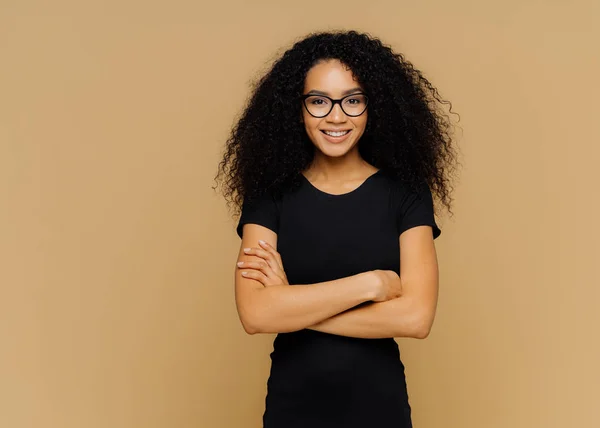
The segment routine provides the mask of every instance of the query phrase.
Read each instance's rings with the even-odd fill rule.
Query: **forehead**
[[[345,65],[338,60],[326,60],[318,63],[309,70],[306,76],[304,87],[305,92],[314,90],[326,93],[332,96],[338,96],[352,88],[361,88],[361,86],[355,78],[351,70]]]

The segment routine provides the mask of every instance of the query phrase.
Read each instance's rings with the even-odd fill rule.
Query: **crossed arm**
[[[430,226],[418,226],[407,230],[399,236],[401,267],[400,276],[391,271],[372,271],[332,281],[314,284],[290,286],[285,275],[280,255],[276,252],[277,236],[273,231],[255,224],[245,224],[235,277],[237,309],[244,328],[249,333],[273,333],[295,331],[305,328],[338,335],[366,338],[401,337],[425,338],[429,334],[436,312],[439,279],[437,257]]]

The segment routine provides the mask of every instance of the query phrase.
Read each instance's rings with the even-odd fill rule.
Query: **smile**
[[[329,131],[323,130],[321,131],[327,135],[334,137],[340,137],[345,135],[350,132],[350,130],[334,132],[335,131]]]

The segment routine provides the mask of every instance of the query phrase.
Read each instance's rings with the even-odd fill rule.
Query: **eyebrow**
[[[344,96],[359,92],[363,92],[362,88],[356,87],[342,92],[342,96]],[[312,89],[314,90],[310,90],[307,94],[321,95],[328,96],[330,95],[326,92],[317,90]]]

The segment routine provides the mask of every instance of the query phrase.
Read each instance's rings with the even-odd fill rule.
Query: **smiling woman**
[[[435,317],[438,288],[438,267],[434,241],[441,233],[434,217],[434,194],[450,210],[449,178],[456,162],[448,118],[435,105],[442,102],[433,86],[404,58],[370,36],[351,31],[313,34],[293,45],[260,80],[240,120],[232,130],[218,174],[226,199],[242,210],[236,231],[242,240],[237,258],[235,281],[236,303],[242,325],[248,333],[276,333],[263,422],[265,428],[412,427],[403,363],[394,337],[426,338]]]

